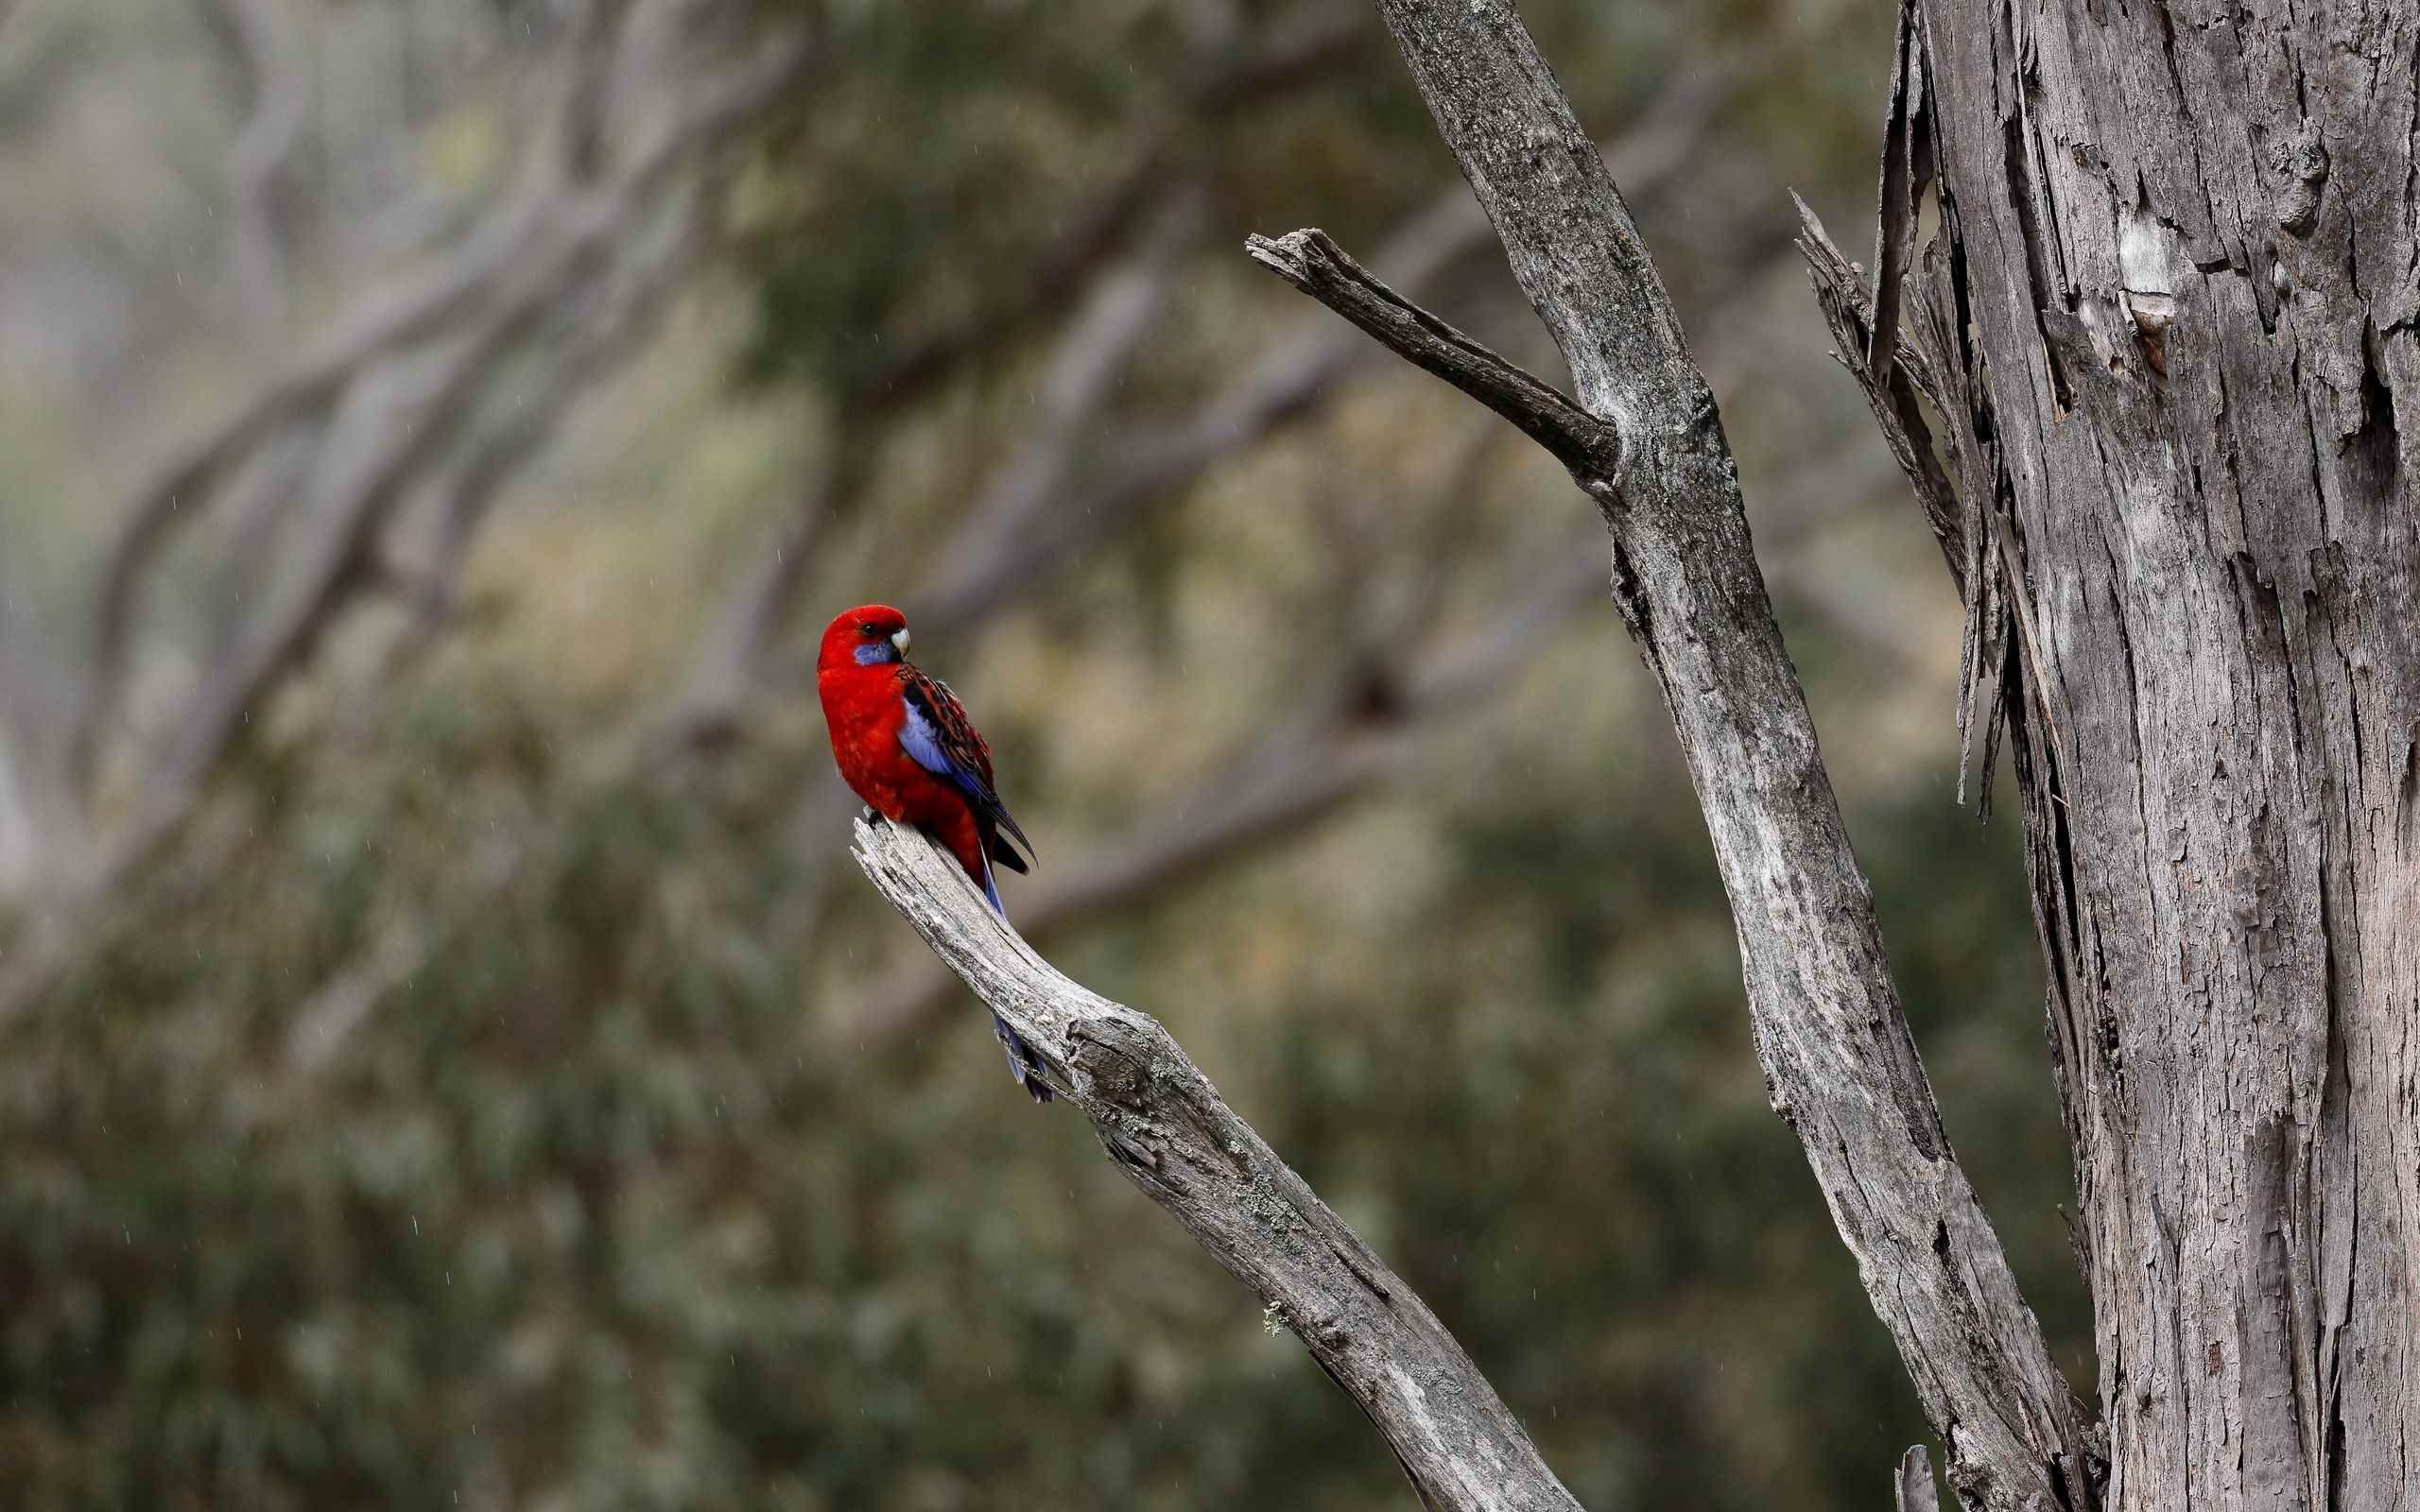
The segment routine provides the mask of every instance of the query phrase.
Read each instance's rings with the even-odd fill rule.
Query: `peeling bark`
[[[1911,0],[1910,12],[1944,227],[1908,284],[1910,333],[1934,374],[1974,377],[1936,399],[1970,443],[1961,478],[1968,518],[2003,512],[2011,541],[1991,581],[2039,631],[2019,661],[2031,692],[2008,699],[2045,959],[2054,1070],[2073,1142],[2111,1460],[2105,1503],[2114,1509],[2282,1507],[2354,1512],[2420,1504],[2420,10],[2409,4],[2005,4],[1996,0]],[[1919,292],[1956,312],[1918,318]]]

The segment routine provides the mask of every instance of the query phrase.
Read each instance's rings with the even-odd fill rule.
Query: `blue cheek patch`
[[[897,650],[889,641],[885,640],[858,645],[854,651],[853,656],[856,663],[862,665],[873,665],[896,662],[898,658]]]

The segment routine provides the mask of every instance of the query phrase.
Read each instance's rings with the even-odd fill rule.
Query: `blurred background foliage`
[[[1377,1437],[1286,1335],[1102,1159],[1076,1116],[1025,1105],[974,1007],[857,881],[803,659],[831,611],[887,597],[982,719],[1043,867],[1007,901],[1075,977],[1163,1016],[1241,1111],[1430,1301],[1588,1506],[1866,1507],[1923,1420],[1752,1058],[1730,921],[1663,713],[1602,594],[1601,535],[1555,466],[1245,263],[1241,236],[1321,223],[1504,350],[1552,365],[1374,18],[1357,5],[1040,0],[942,6],[404,0],[24,0],[0,43],[0,1500],[21,1507],[1401,1507],[1409,1498]],[[2088,1324],[2058,1210],[2071,1185],[2039,1039],[2039,980],[2013,835],[1954,805],[1955,603],[1787,254],[1788,186],[1846,226],[1868,215],[1891,15],[1846,0],[1531,2],[1523,10],[1617,165],[1724,405],[1764,553],[1954,1137],[2067,1366],[2087,1380]],[[366,351],[343,339],[452,271],[472,293]],[[179,446],[256,404],[271,415],[220,467],[178,475]],[[693,144],[669,129],[688,102],[736,102]],[[312,363],[339,364],[322,404],[290,402]],[[121,558],[145,587],[130,609],[102,592]]]

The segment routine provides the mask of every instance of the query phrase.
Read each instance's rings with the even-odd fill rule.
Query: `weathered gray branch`
[[[1117,1166],[1267,1305],[1384,1435],[1427,1506],[1462,1512],[1578,1508],[1493,1388],[1437,1317],[1225,1102],[1166,1030],[1149,1015],[1098,997],[1048,966],[981,898],[949,859],[917,832],[859,822],[854,853],[876,887],[955,971],[1038,1053],[1054,1086],[1083,1113]]]
[[[1868,884],[1852,850],[1751,545],[1736,471],[1714,402],[1617,187],[1511,6],[1481,0],[1378,0],[1423,97],[1505,247],[1514,274],[1571,367],[1580,407],[1615,428],[1621,444],[1611,467],[1574,470],[1612,529],[1616,598],[1664,696],[1694,780],[1738,929],[1745,988],[1773,1105],[1797,1133],[1867,1289],[1949,1452],[1951,1479],[1970,1501],[1991,1508],[2088,1507],[2094,1499],[2077,1411],[1948,1142],[1890,975]],[[1394,315],[1364,324],[1403,354],[1439,372],[1440,323]],[[1474,397],[1497,408],[1509,390],[1484,364],[1462,369]],[[1367,315],[1378,297],[1356,284],[1341,311]]]
[[[1507,420],[1583,478],[1611,478],[1620,464],[1617,428],[1583,410],[1552,387],[1386,286],[1358,265],[1322,231],[1305,228],[1276,239],[1253,234],[1245,241],[1248,254],[1414,364],[1456,386]]]

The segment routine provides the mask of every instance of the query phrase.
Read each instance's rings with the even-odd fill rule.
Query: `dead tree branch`
[[[1321,230],[1305,228],[1275,240],[1254,234],[1246,239],[1248,254],[1411,362],[1458,387],[1507,420],[1577,474],[1610,478],[1621,466],[1618,428],[1585,412],[1550,386],[1523,371],[1448,323],[1399,296],[1367,272]]]
[[[858,823],[854,854],[875,886],[967,985],[1037,1051],[1054,1086],[1083,1113],[1117,1167],[1263,1301],[1382,1432],[1426,1506],[1461,1512],[1578,1508],[1483,1375],[1434,1314],[1231,1108],[1154,1018],[1094,994],[1051,968],[991,908],[931,841],[908,830]]]
[[[1714,401],[1613,178],[1511,6],[1378,0],[1423,97],[1505,247],[1513,271],[1573,370],[1579,409],[1614,428],[1619,448],[1603,449],[1551,404],[1527,409],[1604,516],[1613,535],[1614,597],[1663,694],[1694,780],[1737,922],[1751,1013],[1774,1107],[1797,1133],[1862,1279],[1950,1455],[1950,1477],[1968,1499],[1989,1508],[2088,1507],[2094,1499],[2079,1415],[1947,1140],[1889,970],[1868,883],[1856,860],[1750,542],[1737,477]],[[1395,316],[1364,326],[1428,370],[1474,378],[1465,390],[1492,407],[1550,386],[1519,383],[1473,359],[1442,321]],[[1347,318],[1370,315],[1381,297],[1352,280],[1336,302]]]

